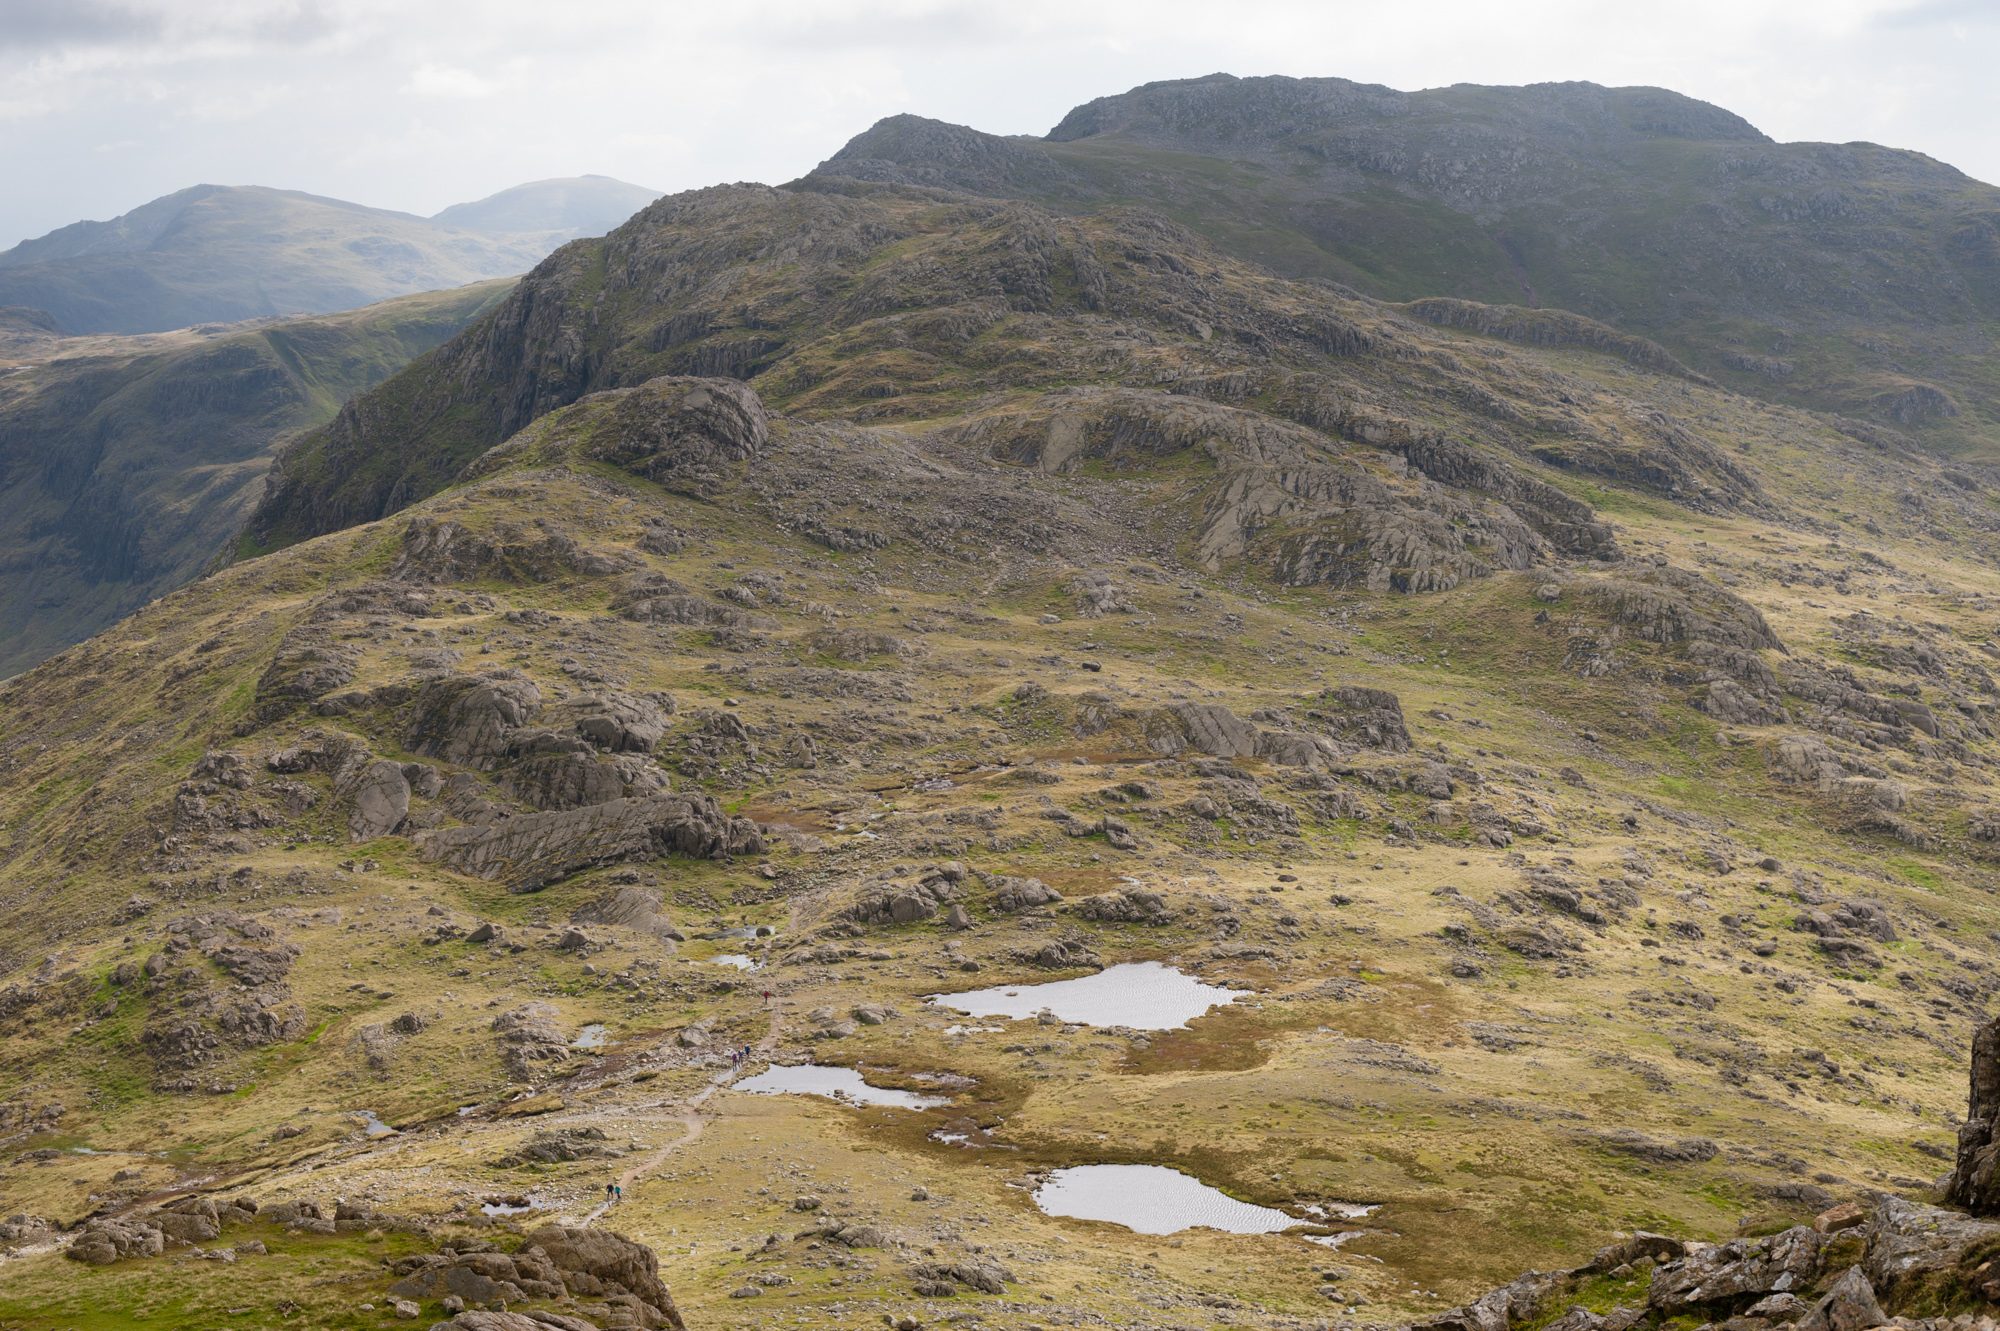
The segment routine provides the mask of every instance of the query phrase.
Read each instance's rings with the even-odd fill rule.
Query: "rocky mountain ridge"
[[[930,395],[974,387],[990,393],[1056,380],[1096,358],[1096,373],[1130,373],[1160,398],[1209,399],[1219,405],[1205,414],[1189,403],[1179,430],[1189,444],[1229,415],[1232,401],[1276,392],[1289,398],[1280,413],[1307,427],[1431,453],[1431,467],[1470,475],[1486,463],[1452,460],[1453,446],[1345,386],[1369,378],[1410,403],[1468,402],[1485,430],[1586,473],[1638,478],[1692,504],[1756,508],[1755,487],[1723,453],[1684,431],[1663,447],[1655,425],[1588,420],[1586,412],[1509,407],[1483,389],[1459,390],[1448,358],[1425,358],[1355,324],[1363,305],[1337,293],[1294,285],[1271,310],[1236,298],[1232,283],[1277,285],[1207,253],[1196,237],[1141,214],[1070,220],[1027,208],[890,191],[874,198],[731,186],[662,201],[610,237],[565,248],[474,329],[286,452],[249,530],[257,549],[378,517],[441,487],[474,458],[548,411],[600,389],[639,383],[662,374],[731,374],[808,411],[865,397],[864,419],[922,418]],[[1004,320],[1080,320],[1131,341],[1111,356],[1089,347],[1031,346],[1033,357],[980,367],[979,338]],[[1036,431],[1067,439],[1102,412],[1080,392],[1058,421],[985,419],[979,428],[1024,430],[1015,454],[1053,472],[1081,461],[1070,443],[1045,456]],[[1153,370],[1142,339],[1170,339],[1199,369]],[[940,377],[927,336],[969,347],[976,359]],[[1544,522],[1559,543],[1591,542],[1574,507]],[[766,294],[757,290],[804,261],[815,280]],[[940,284],[904,251],[972,272]],[[1331,359],[1341,365],[1344,394],[1304,371]],[[1529,507],[1568,503],[1495,476]],[[1251,446],[1276,463],[1284,445],[1274,438]],[[1108,267],[1097,251],[1106,245],[1125,252]],[[1564,441],[1530,445],[1535,433]],[[1414,371],[1422,388],[1400,385]]]
[[[1337,79],[1212,77],[1152,84],[1075,109],[1044,139],[1004,138],[902,115],[857,137],[805,179],[829,188],[840,179],[896,182],[1032,200],[1069,211],[1139,204],[1204,232],[1226,250],[1292,275],[1327,277],[1390,300],[1448,297],[1497,305],[1561,308],[1660,343],[1698,370],[1750,395],[1876,420],[1955,452],[1979,455],[1996,417],[1987,351],[1995,318],[1994,190],[1927,156],[1864,144],[1776,144],[1732,113],[1664,90],[1575,83],[1506,88],[1461,85],[1412,93]]]

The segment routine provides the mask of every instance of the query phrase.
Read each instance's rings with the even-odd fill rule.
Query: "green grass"
[[[259,1223],[228,1232],[226,1242],[260,1239],[268,1246],[268,1254],[240,1256],[235,1263],[130,1260],[105,1267],[89,1267],[51,1255],[15,1264],[0,1294],[0,1322],[27,1331],[164,1331],[169,1328],[261,1327],[295,1322],[341,1331],[380,1328],[390,1279],[382,1265],[395,1257],[428,1250],[428,1244],[414,1236],[392,1233],[319,1236],[288,1234]],[[377,1312],[360,1311],[362,1302],[373,1302]]]

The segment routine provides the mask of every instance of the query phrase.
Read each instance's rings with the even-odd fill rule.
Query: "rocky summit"
[[[1986,469],[1887,419],[1740,387],[1677,324],[1669,342],[1582,310],[1475,307],[1484,290],[1373,293],[1257,261],[1199,210],[1024,198],[1073,142],[1246,144],[1303,115],[1206,91],[1197,118],[1147,90],[1075,112],[1047,148],[929,133],[961,174],[873,169],[670,195],[606,236],[567,244],[452,338],[283,446],[229,561],[0,687],[0,1325],[60,1327],[1042,1327],[1651,1331],[1987,1327],[2000,1297],[2000,1031],[1986,1023],[2000,909],[2000,521]],[[1733,116],[1677,98],[1595,93],[1597,135],[1533,163],[1620,161],[1631,138],[1750,155],[1777,150]],[[1375,103],[1310,94],[1313,115],[1385,118]]]

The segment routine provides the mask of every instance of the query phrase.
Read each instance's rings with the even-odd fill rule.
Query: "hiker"
[[[612,1183],[607,1183],[605,1193],[607,1205],[614,1200],[616,1185]]]
[[[767,1005],[772,1001],[772,991],[765,989],[762,993],[763,998]]]
[[[614,1203],[622,1203],[622,1185],[613,1184]]]

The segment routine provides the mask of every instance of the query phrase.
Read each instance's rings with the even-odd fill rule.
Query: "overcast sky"
[[[1732,108],[1778,139],[1865,140],[1922,150],[1986,180],[2000,180],[2000,0],[1283,0],[267,0],[0,0],[0,247],[81,218],[107,218],[166,192],[200,182],[284,186],[422,214],[536,177],[599,172],[670,191],[728,180],[784,181],[803,173],[877,118],[906,110],[1004,133],[1044,133],[1074,104],[1143,82],[1215,72],[1333,75],[1405,88],[1575,79],[1666,86]]]

